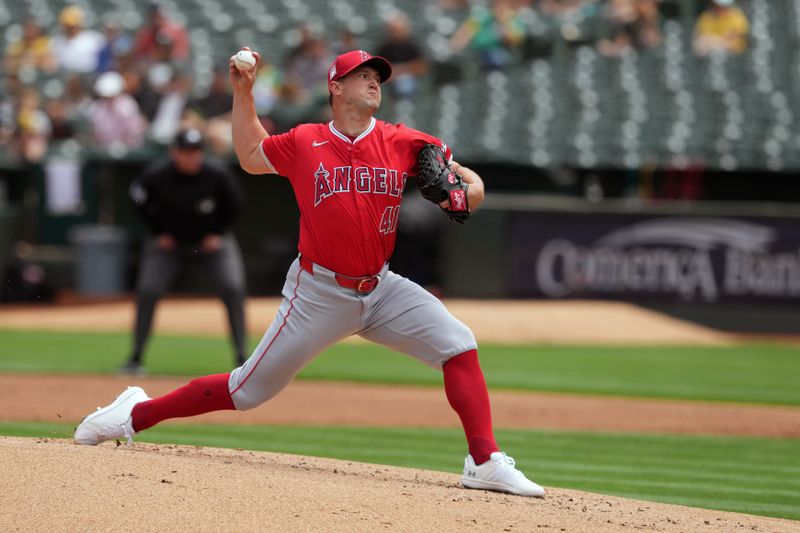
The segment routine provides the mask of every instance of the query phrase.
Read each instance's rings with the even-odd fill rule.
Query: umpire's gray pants
[[[149,337],[155,305],[168,289],[176,276],[182,261],[189,260],[199,260],[205,264],[227,309],[232,339],[238,360],[243,357],[245,346],[245,321],[244,306],[246,294],[245,272],[241,253],[235,237],[231,234],[224,234],[220,250],[210,253],[202,253],[192,246],[180,245],[174,250],[164,250],[157,247],[155,239],[151,238],[144,243],[143,252],[137,283],[137,310],[134,345],[134,356],[140,356]]]

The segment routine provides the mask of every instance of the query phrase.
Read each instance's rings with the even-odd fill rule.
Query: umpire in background
[[[171,144],[168,159],[154,162],[130,187],[129,196],[151,233],[144,242],[137,286],[137,308],[133,350],[130,358],[120,370],[125,373],[143,373],[142,354],[150,332],[155,306],[174,278],[183,261],[202,261],[214,278],[221,298],[227,308],[237,367],[244,362],[245,324],[244,306],[246,294],[244,265],[238,244],[230,229],[243,204],[243,196],[236,178],[220,164],[209,161],[204,154],[204,138],[198,129],[186,129],[179,132]]]

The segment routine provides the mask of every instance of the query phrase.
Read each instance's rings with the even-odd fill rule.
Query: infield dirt
[[[725,345],[734,342],[728,335],[699,325],[680,320],[627,303],[595,301],[526,301],[460,300],[445,300],[449,310],[471,328],[479,342],[498,344],[549,344],[664,345]],[[30,306],[8,306],[0,309],[0,327],[26,330],[131,331],[135,310],[132,300],[107,302],[85,302],[80,305]],[[154,331],[162,333],[202,335],[227,335],[227,321],[221,301],[207,298],[173,298],[160,301],[154,323]],[[280,302],[278,298],[250,298],[247,303],[248,333],[259,338],[274,318]]]

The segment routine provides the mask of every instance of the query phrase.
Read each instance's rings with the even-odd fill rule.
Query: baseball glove
[[[449,167],[442,149],[435,145],[427,144],[418,155],[418,163],[417,184],[423,197],[438,205],[445,200],[449,200],[450,208],[442,208],[451,220],[463,224],[471,215],[468,202],[468,184],[462,181],[462,177],[455,172]]]

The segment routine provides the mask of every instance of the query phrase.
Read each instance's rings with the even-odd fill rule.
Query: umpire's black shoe
[[[123,375],[138,376],[144,376],[148,373],[146,369],[139,361],[128,361],[120,367],[118,372]]]

